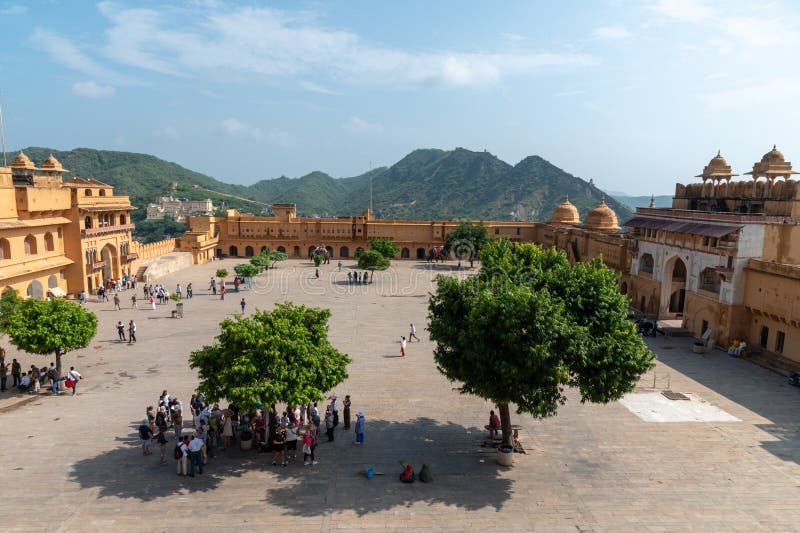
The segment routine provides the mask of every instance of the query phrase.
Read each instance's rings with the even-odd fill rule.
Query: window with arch
[[[88,197],[92,196],[92,192],[91,189],[85,189],[84,194],[84,195]]]
[[[628,291],[628,283],[623,281],[620,286],[620,294],[625,295],[627,295]]]
[[[24,247],[25,255],[33,255],[37,254],[37,245],[35,237],[32,235],[28,235],[24,241]]]
[[[100,189],[99,192],[99,196],[106,196],[106,191],[104,189]]]
[[[246,257],[253,257],[254,255],[254,250],[252,246],[247,246],[245,249],[245,253]]]
[[[0,241],[0,260],[9,259],[11,258],[10,243],[8,239],[2,238]]]
[[[127,224],[127,219],[125,214],[121,214],[120,216],[119,223],[120,225],[124,225]]]
[[[639,268],[640,272],[646,272],[652,274],[654,267],[654,260],[652,255],[647,253],[642,255],[639,262]]]
[[[46,251],[50,252],[55,251],[54,239],[52,233],[48,232],[44,235],[45,251]]]
[[[92,227],[92,219],[90,216],[86,216],[84,222],[85,229],[91,229]]]

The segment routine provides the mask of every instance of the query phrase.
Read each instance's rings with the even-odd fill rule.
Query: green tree
[[[358,262],[359,268],[366,270],[386,270],[390,265],[390,261],[384,255],[377,251],[370,249],[371,250],[366,250],[359,255]]]
[[[269,253],[269,258],[272,264],[273,268],[275,267],[276,263],[287,260],[288,256],[286,253],[278,251],[274,251]]]
[[[269,268],[270,263],[270,259],[267,253],[263,252],[255,256],[250,259],[250,264],[255,267],[261,272]]]
[[[15,307],[22,301],[19,297],[17,291],[13,289],[9,289],[0,296],[0,334],[5,332],[7,321]]]
[[[224,280],[229,274],[227,270],[223,268],[219,268],[221,269],[217,269],[215,275],[223,282],[225,281]]]
[[[429,301],[429,332],[436,345],[434,355],[438,368],[448,379],[462,383],[459,391],[493,401],[499,407],[504,443],[511,442],[510,404],[515,403],[519,413],[527,413],[539,418],[555,416],[558,406],[566,402],[565,387],[577,387],[582,401],[605,403],[616,400],[633,389],[641,375],[652,367],[653,356],[627,318],[627,299],[618,292],[616,274],[599,260],[571,265],[564,253],[528,244],[516,246],[504,239],[487,243],[481,254],[481,270],[478,276],[462,280],[445,276],[438,277],[436,292]]]
[[[213,344],[191,353],[189,366],[198,370],[200,382],[198,388],[212,403],[225,399],[234,402],[245,410],[254,410],[259,402],[273,407],[279,403],[306,405],[310,401],[323,399],[323,393],[332,389],[347,378],[347,368],[350,358],[333,347],[328,339],[328,320],[331,314],[329,310],[311,308],[287,302],[277,305],[273,311],[258,310],[249,317],[238,316],[226,319],[221,324],[221,332]]]
[[[9,335],[11,344],[26,352],[41,355],[55,354],[58,375],[62,375],[62,356],[70,351],[86,347],[97,332],[97,318],[95,314],[85,309],[79,304],[58,298],[49,301],[27,300],[18,304],[11,313],[6,323],[6,331]]]
[[[401,252],[401,248],[390,240],[383,238],[378,239],[370,239],[370,248],[378,252],[389,260],[393,258]]]
[[[243,263],[235,266],[234,270],[236,274],[244,278],[251,278],[257,276],[260,272],[259,268],[251,264],[247,263]]]
[[[478,255],[485,244],[489,241],[488,232],[488,228],[481,222],[476,224],[471,222],[462,222],[451,232],[447,235],[444,247],[445,254],[449,254],[452,250],[457,259],[471,260]]]

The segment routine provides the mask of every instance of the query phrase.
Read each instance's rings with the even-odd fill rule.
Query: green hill
[[[127,194],[138,208],[134,221],[144,219],[146,204],[163,193],[195,199],[211,197],[217,204],[221,202],[245,212],[260,213],[263,207],[242,199],[268,203],[296,203],[300,214],[349,215],[361,212],[369,207],[370,176],[372,180],[374,210],[377,217],[398,218],[530,220],[546,220],[555,206],[567,197],[577,206],[583,216],[603,199],[604,193],[590,183],[567,173],[538,156],[531,156],[512,166],[487,152],[475,152],[460,148],[453,150],[423,149],[415,150],[390,167],[379,168],[358,176],[337,179],[318,171],[296,179],[284,177],[262,180],[250,186],[228,184],[150,155],[83,148],[67,151],[31,147],[23,150],[35,163],[40,164],[52,153],[70,172],[66,175],[94,178],[111,184],[118,194]],[[606,201],[622,222],[632,214],[630,209],[610,196],[606,196]],[[177,191],[171,192],[169,182],[178,182]]]

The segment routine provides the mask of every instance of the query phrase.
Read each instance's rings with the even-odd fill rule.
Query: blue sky
[[[68,149],[80,146],[150,153],[229,182],[244,183],[285,175],[295,177],[320,169],[337,177],[357,175],[374,165],[390,165],[417,147],[486,149],[512,164],[534,153],[606,189],[639,194],[670,194],[676,181],[689,182],[720,148],[736,172],[744,172],[775,144],[800,167],[800,70],[800,3],[703,0],[436,2],[315,2],[88,2],[48,0],[16,3],[0,0],[0,93],[9,149],[32,145]]]

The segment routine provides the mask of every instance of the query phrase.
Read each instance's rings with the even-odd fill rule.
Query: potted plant
[[[248,426],[241,431],[239,436],[240,440],[240,450],[248,450],[252,449],[253,443],[253,437],[254,435],[252,431]]]

